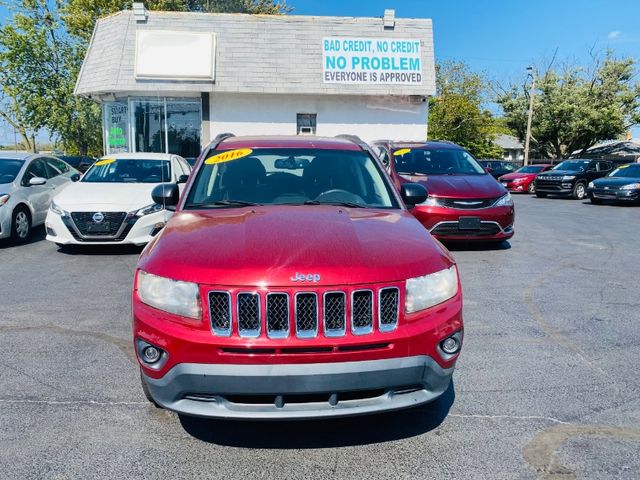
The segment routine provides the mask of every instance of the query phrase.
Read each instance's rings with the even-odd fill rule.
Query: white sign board
[[[423,81],[421,46],[420,40],[389,38],[367,38],[325,37],[322,44],[323,58],[323,83],[421,85]]]
[[[136,35],[136,51],[135,74],[136,78],[144,78],[200,80],[213,80],[215,69],[215,35],[211,33],[203,33],[151,30],[137,30]]]

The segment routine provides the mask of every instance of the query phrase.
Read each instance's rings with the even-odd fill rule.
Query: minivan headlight
[[[596,188],[595,187],[594,182],[589,182],[588,187],[590,189]]]
[[[622,190],[629,190],[640,189],[640,183],[631,183],[633,184],[628,184],[621,187],[619,188]]]
[[[499,198],[493,206],[495,207],[512,206],[514,205],[512,197],[510,193],[507,193],[507,194]]]
[[[418,204],[418,206],[438,206],[439,204],[438,198],[430,196],[428,196],[426,200],[422,203]]]
[[[202,312],[198,284],[175,280],[155,275],[139,270],[138,273],[138,294],[141,301],[146,304],[155,308],[186,317],[197,319],[201,319]]]
[[[439,304],[451,298],[457,294],[458,290],[458,273],[455,265],[449,268],[424,276],[412,278],[406,281],[406,287],[405,310],[408,313],[416,312]]]

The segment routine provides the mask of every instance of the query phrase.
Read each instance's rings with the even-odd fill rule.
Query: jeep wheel
[[[31,229],[31,217],[27,208],[23,206],[18,206],[14,211],[12,216],[11,233],[11,239],[13,243],[23,243],[28,239]]]
[[[546,198],[547,196],[547,194],[546,193],[536,192],[535,193],[536,197],[541,198]]]
[[[535,182],[531,182],[529,185],[527,190],[529,194],[534,194],[536,190],[535,187]]]
[[[572,195],[573,198],[577,200],[581,200],[585,198],[586,196],[586,191],[585,184],[582,182],[578,182],[574,187]]]

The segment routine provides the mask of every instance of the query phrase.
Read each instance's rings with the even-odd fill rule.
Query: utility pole
[[[535,93],[536,73],[534,67],[530,66],[526,69],[532,79],[530,91],[530,100],[528,114],[527,126],[525,142],[524,161],[525,166],[529,164],[529,157],[530,143],[532,122],[533,114],[533,110]]]

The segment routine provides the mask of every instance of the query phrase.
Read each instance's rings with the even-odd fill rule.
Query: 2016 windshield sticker
[[[103,159],[96,162],[95,165],[96,166],[101,166],[113,163],[117,160],[110,158],[106,158],[108,159]]]
[[[223,163],[239,159],[247,156],[254,152],[253,150],[248,148],[239,149],[226,151],[215,155],[205,160],[205,164],[209,165]]]
[[[411,152],[411,149],[405,148],[406,149],[401,149],[394,152],[393,155],[396,156],[401,156]]]

